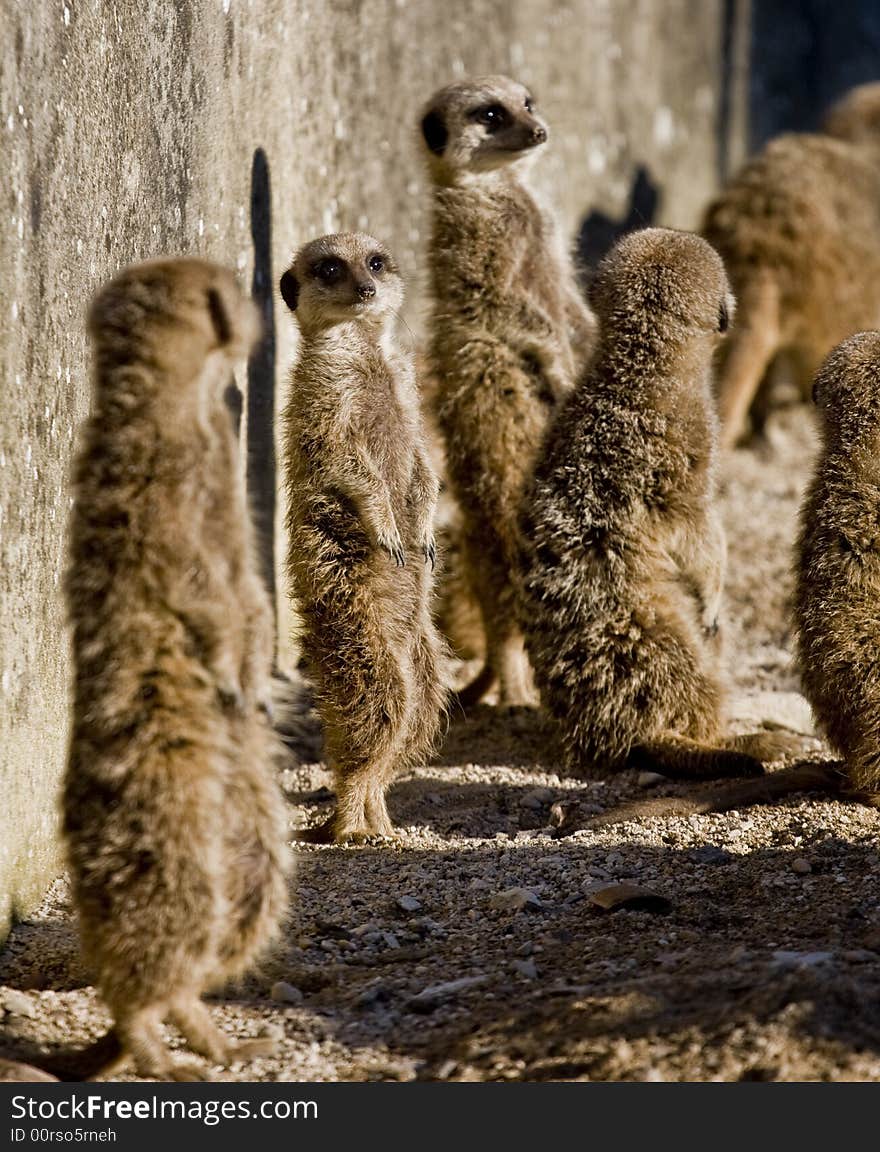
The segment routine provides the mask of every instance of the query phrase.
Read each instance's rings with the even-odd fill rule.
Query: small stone
[[[258,1032],[258,1037],[268,1039],[276,1043],[282,1042],[285,1038],[285,1029],[283,1024],[276,1021],[263,1023]]]
[[[356,1003],[358,1007],[370,1007],[380,1002],[387,1001],[390,997],[390,993],[387,987],[381,983],[376,983],[364,988],[357,998]]]
[[[398,938],[393,932],[387,931],[383,931],[380,935],[389,949],[400,949],[400,944]]]
[[[35,1013],[34,1007],[29,997],[19,991],[12,989],[6,989],[3,993],[3,1003],[7,1012],[11,1014],[29,1018],[33,1017]]]
[[[777,965],[782,967],[811,968],[832,961],[834,957],[834,953],[830,951],[797,951],[782,950],[773,952],[773,959]]]
[[[489,977],[484,974],[479,976],[467,977],[426,987],[408,1001],[408,1007],[412,1010],[418,1012],[431,1012],[441,1003],[455,996],[459,993],[482,985],[488,982]]]
[[[530,941],[526,941],[521,944],[515,949],[516,955],[523,957],[527,957],[531,955],[534,949],[534,944]]]
[[[31,1065],[6,1059],[0,1059],[0,1082],[4,1083],[19,1082],[57,1082],[57,1077]]]
[[[512,968],[527,979],[532,980],[537,978],[537,969],[533,959],[519,959],[512,961]]]
[[[448,1080],[456,1070],[458,1067],[458,1063],[453,1060],[447,1060],[438,1068],[437,1075],[438,1080]]]
[[[520,799],[520,806],[534,810],[539,810],[549,803],[553,798],[554,793],[551,789],[544,787],[538,787],[527,790]]]
[[[664,897],[647,889],[625,883],[604,886],[587,893],[587,897],[590,902],[605,911],[615,911],[622,908],[660,914],[668,913],[672,907],[671,901]]]
[[[536,892],[528,888],[513,887],[497,893],[488,900],[488,907],[494,910],[518,912],[528,907],[539,907],[542,903]]]
[[[301,1003],[303,1000],[303,994],[299,988],[285,981],[277,981],[271,986],[270,995],[273,1000],[284,1003],[293,1004]]]
[[[420,901],[414,897],[409,895],[405,895],[398,898],[397,903],[398,907],[403,911],[409,913],[415,912],[420,910],[422,906]]]
[[[655,772],[647,771],[642,771],[638,773],[637,782],[638,786],[642,788],[648,788],[656,786],[667,781],[667,777]]]
[[[710,845],[706,845],[692,851],[690,855],[694,862],[700,865],[716,865],[727,864],[731,862],[733,858],[732,854],[720,848]]]
[[[812,867],[810,861],[803,857],[799,857],[792,861],[791,867],[794,872],[800,874],[808,874],[812,872]]]

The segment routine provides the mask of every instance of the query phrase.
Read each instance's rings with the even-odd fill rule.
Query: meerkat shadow
[[[551,717],[541,709],[525,706],[510,707],[478,705],[464,713],[460,710],[451,710],[445,734],[429,763],[434,766],[452,766],[473,762],[480,764],[529,767],[537,763],[546,765],[549,771],[557,771],[563,760],[557,729]]]
[[[271,247],[272,241],[272,213],[270,172],[268,158],[262,147],[254,151],[251,170],[250,219],[253,248],[253,267],[251,297],[259,312],[262,326],[262,337],[248,360],[246,410],[247,416],[246,477],[255,530],[260,570],[272,603],[273,610],[277,609],[277,592],[275,575],[276,453],[274,440],[276,387],[275,382],[277,351]]]
[[[634,175],[625,214],[618,220],[599,210],[593,210],[582,220],[576,243],[576,261],[584,287],[588,286],[599,264],[621,238],[630,232],[651,226],[657,218],[661,201],[661,191],[645,165],[639,165]]]

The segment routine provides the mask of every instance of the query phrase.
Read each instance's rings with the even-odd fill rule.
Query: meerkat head
[[[880,144],[880,83],[869,83],[854,88],[833,106],[827,115],[823,125],[824,133],[851,142]]]
[[[649,228],[629,234],[619,241],[600,266],[590,293],[603,332],[615,333],[625,331],[648,338],[655,337],[680,345],[697,338],[708,338],[711,344],[727,331],[734,315],[735,303],[721,257],[706,241],[694,234],[659,228]]]
[[[285,303],[297,317],[302,331],[315,331],[342,323],[355,321],[371,325],[383,326],[399,309],[403,300],[403,285],[396,262],[387,247],[375,238],[363,233],[340,233],[322,237],[307,244],[295,255],[291,266],[280,279],[280,290]]]
[[[852,335],[834,348],[818,371],[812,388],[813,399],[821,414],[827,435],[854,443],[860,439],[875,440],[880,429],[880,331],[867,331]]]
[[[467,80],[447,86],[435,93],[424,108],[420,120],[420,127],[432,175],[439,181],[447,181],[463,173],[474,174],[485,173],[532,155],[533,150],[548,140],[546,123],[536,114],[533,96],[522,84],[500,75]]]
[[[196,373],[211,353],[221,353],[231,361],[246,355],[259,335],[260,325],[256,306],[241,292],[231,271],[199,259],[185,258],[153,260],[126,268],[97,293],[88,312],[88,329],[100,361],[121,364],[144,358],[182,376],[185,372]]]

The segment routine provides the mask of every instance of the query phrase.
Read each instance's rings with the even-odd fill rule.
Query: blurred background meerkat
[[[458,82],[436,92],[424,109],[420,124],[433,186],[431,235],[428,251],[431,300],[429,367],[436,380],[435,416],[444,441],[448,480],[462,514],[461,553],[485,628],[486,666],[458,696],[464,706],[475,703],[498,681],[500,704],[530,704],[534,696],[515,607],[516,513],[522,489],[548,421],[592,350],[595,321],[581,294],[554,219],[527,188],[525,164],[548,138],[528,88],[501,75]]]
[[[750,414],[752,431],[763,433],[775,377],[790,372],[805,396],[818,366],[833,346],[853,332],[880,325],[880,83],[855,88],[829,112],[822,133],[781,135],[744,166],[706,211],[701,232],[724,258],[738,303],[737,317],[718,377],[718,399],[723,447],[732,447],[746,430]]]
[[[214,1025],[200,994],[243,974],[276,937],[287,906],[287,812],[272,768],[278,749],[267,718],[271,688],[272,622],[269,601],[258,573],[233,427],[223,396],[235,360],[246,355],[259,332],[255,311],[230,272],[199,260],[161,260],[129,268],[98,292],[88,322],[94,350],[93,404],[75,466],[67,592],[75,668],[72,734],[63,797],[64,829],[84,954],[114,1018],[113,1044],[95,1050],[131,1058],[140,1077],[206,1079],[198,1065],[174,1062],[160,1030],[165,1019],[178,1027],[191,1049],[220,1065],[267,1052],[267,1041],[233,1044]]]
[[[445,697],[446,653],[431,617],[432,577],[436,552],[433,523],[439,485],[425,445],[411,358],[394,341],[394,326],[404,291],[394,258],[384,245],[366,234],[325,236],[304,246],[280,281],[282,296],[298,320],[301,336],[284,421],[290,581],[304,625],[303,648],[316,685],[328,759],[337,777],[337,810],[329,822],[303,838],[338,841],[393,833],[384,794],[395,773],[424,759],[436,739]]]
[[[711,356],[732,315],[733,301],[721,259],[702,238],[664,229],[646,229],[620,241],[598,271],[592,294],[600,325],[599,344],[592,363],[550,428],[521,510],[522,624],[542,701],[559,723],[570,769],[591,774],[614,772],[635,761],[683,777],[762,773],[760,739],[725,738],[725,687],[720,648],[726,543],[715,501],[717,425],[711,391]]]

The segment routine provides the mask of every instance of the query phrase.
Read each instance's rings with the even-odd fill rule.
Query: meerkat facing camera
[[[583,773],[613,772],[635,762],[685,777],[758,774],[766,748],[760,736],[725,739],[721,633],[726,543],[715,502],[717,428],[711,394],[711,358],[720,334],[727,328],[734,306],[721,259],[700,237],[663,229],[647,229],[622,239],[599,268],[592,296],[602,332],[594,359],[550,429],[521,509],[522,626],[543,702],[559,722],[570,769]]]
[[[84,953],[114,1018],[114,1057],[131,1057],[140,1076],[181,1080],[207,1078],[199,1065],[174,1062],[160,1031],[164,1019],[178,1027],[192,1050],[221,1065],[267,1052],[268,1041],[233,1044],[216,1028],[200,996],[243,974],[276,937],[287,906],[288,855],[285,806],[272,769],[277,747],[268,719],[273,620],[257,570],[235,436],[223,396],[234,361],[246,354],[259,331],[255,311],[226,270],[197,259],[160,260],[130,267],[98,292],[88,318],[95,359],[93,401],[75,466],[67,593],[75,666],[72,734],[63,792],[63,826]]]
[[[299,322],[301,337],[284,418],[290,583],[304,623],[303,649],[316,683],[328,757],[337,777],[337,810],[329,822],[303,838],[340,841],[393,833],[384,795],[394,773],[425,758],[437,735],[445,700],[446,654],[429,612],[435,553],[433,521],[439,486],[424,443],[412,362],[394,343],[393,327],[404,293],[393,255],[377,239],[356,232],[321,237],[302,248],[281,280],[281,295]]]
[[[794,372],[805,395],[822,359],[834,345],[852,333],[880,323],[880,83],[855,88],[830,111],[821,134],[786,134],[772,141],[738,173],[706,211],[701,231],[725,260],[738,301],[738,313],[718,379],[718,396],[723,447],[732,447],[740,437],[750,414],[754,432],[764,432],[774,374],[770,369],[778,357]]]
[[[522,490],[548,421],[593,348],[595,321],[578,288],[555,223],[525,184],[525,165],[549,136],[527,88],[502,75],[454,83],[434,94],[422,113],[421,126],[433,188],[431,237],[428,251],[432,305],[429,358],[437,382],[436,417],[444,438],[449,482],[462,511],[462,550],[474,596],[479,603],[486,635],[487,667],[458,697],[463,705],[476,703],[498,678],[500,703],[513,705],[531,702],[531,680],[517,619],[514,572],[516,560],[516,513]]]

